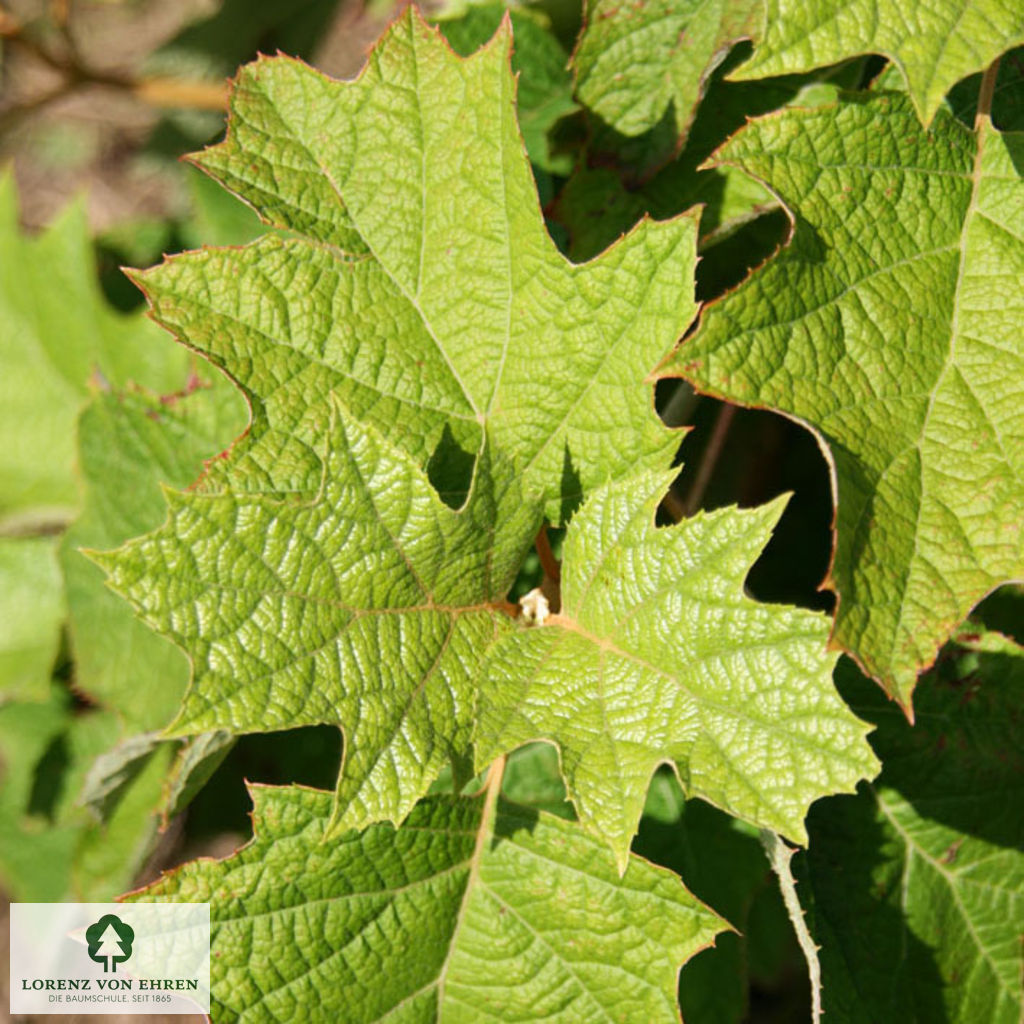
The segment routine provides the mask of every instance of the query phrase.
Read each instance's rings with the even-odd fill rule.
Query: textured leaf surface
[[[111,572],[111,581],[154,627],[186,648],[196,672],[174,730],[181,734],[224,728],[237,732],[266,731],[322,722],[345,727],[347,746],[339,793],[346,827],[403,817],[450,759],[464,756],[473,720],[476,675],[482,655],[499,634],[513,628],[503,600],[538,526],[538,510],[523,500],[507,472],[496,482],[486,455],[479,459],[472,494],[460,513],[445,507],[421,470],[374,432],[339,410],[321,492],[316,502],[300,506],[244,494],[167,494],[172,505],[166,526],[98,560]]]
[[[477,452],[485,423],[494,444],[520,468],[526,493],[544,492],[551,520],[561,519],[563,486],[570,497],[636,465],[666,466],[677,442],[654,414],[651,387],[644,378],[691,320],[696,218],[643,224],[603,256],[580,267],[568,263],[548,237],[516,123],[507,26],[473,58],[461,59],[414,13],[406,12],[384,36],[357,82],[333,82],[289,60],[260,61],[242,71],[234,92],[227,141],[200,156],[200,165],[258,208],[269,223],[293,230],[297,237],[267,238],[244,249],[185,254],[141,276],[158,320],[235,377],[251,401],[253,426],[228,463],[234,486],[311,495],[318,488],[330,392],[425,464],[446,431],[466,451]],[[608,429],[608,409],[616,409],[616,430]]]
[[[319,501],[304,507],[246,495],[174,495],[165,527],[98,559],[147,621],[188,649],[197,673],[174,731],[184,733],[223,728],[242,733],[326,722],[344,727],[348,745],[338,793],[342,825],[359,827],[382,818],[400,820],[448,762],[465,756],[478,717],[478,766],[529,740],[548,737],[561,745],[564,773],[583,821],[609,841],[623,864],[656,764],[674,760],[689,788],[741,816],[801,838],[807,804],[820,795],[845,789],[876,770],[860,725],[835,696],[829,675],[835,658],[825,652],[826,619],[797,609],[759,605],[742,594],[742,582],[781,511],[779,504],[750,512],[725,511],[661,532],[650,526],[667,478],[643,477],[600,490],[569,527],[563,615],[539,630],[516,629],[504,608],[504,596],[537,526],[536,514],[509,485],[493,479],[487,457],[480,459],[473,491],[463,511],[448,509],[409,459],[341,411]]]
[[[871,740],[886,767],[875,785],[863,785],[856,796],[831,799],[813,808],[808,823],[811,841],[798,891],[810,911],[809,920],[821,951],[825,1012],[831,1017],[856,1024],[885,1020],[1018,1023],[1023,1008],[1021,926],[1024,917],[1024,783],[1021,706],[1024,695],[1024,650],[994,634],[972,639],[923,679],[917,696],[918,723],[914,728],[845,662],[840,676],[844,691],[858,712],[879,725]]]
[[[211,901],[213,928],[212,988],[216,1015],[241,1020],[284,1019],[315,1005],[324,1016],[358,1023],[385,1020],[455,1022],[641,1020],[652,1024],[677,1022],[676,979],[680,963],[712,940],[725,924],[691,896],[670,873],[634,858],[622,879],[605,848],[568,822],[504,803],[491,821],[481,799],[437,797],[423,801],[398,831],[383,824],[326,844],[322,841],[330,807],[329,795],[300,789],[255,789],[254,840],[227,861],[190,863],[140,894],[143,900]]]
[[[102,572],[81,554],[80,547],[111,547],[159,525],[167,512],[160,485],[185,488],[201,474],[204,459],[214,457],[238,432],[245,420],[241,400],[219,373],[216,381],[202,382],[195,378],[188,392],[152,399],[138,393],[96,395],[79,420],[79,469],[84,485],[82,513],[64,537],[61,550],[76,668],[76,687],[97,703],[117,712],[127,731],[163,728],[177,711],[188,680],[188,664],[180,652],[141,623],[126,604],[106,587]]]
[[[1024,301],[1019,285],[1024,269],[1024,189],[1017,169],[1024,158],[1022,136],[998,134],[986,124],[979,138],[943,113],[925,134],[905,98],[893,95],[815,112],[790,111],[755,122],[719,151],[718,160],[741,167],[770,186],[795,214],[793,241],[777,258],[705,313],[699,333],[680,347],[670,366],[708,392],[742,403],[768,406],[798,417],[823,437],[834,467],[838,502],[836,547],[830,582],[840,595],[834,638],[907,707],[917,674],[978,600],[1000,583],[1024,574],[1024,387],[1024,347],[1019,327]]]
[[[165,341],[142,316],[121,316],[108,307],[96,283],[95,266],[83,208],[74,204],[37,239],[24,238],[19,228],[13,175],[0,176],[0,319],[4,327],[0,333],[0,435],[4,440],[0,453],[0,520],[11,517],[46,521],[47,516],[66,516],[78,503],[73,470],[75,451],[75,422],[91,376],[97,373],[117,383],[135,382],[159,391],[172,389],[184,377],[188,354]]]
[[[477,749],[477,766],[525,742],[544,738],[559,745],[566,784],[582,821],[608,841],[624,865],[653,771],[662,762],[674,763],[688,794],[698,795],[740,817],[804,840],[803,818],[810,802],[823,794],[852,789],[858,779],[873,775],[878,767],[864,739],[865,727],[848,712],[831,685],[834,656],[826,653],[827,619],[797,608],[759,604],[743,594],[743,578],[766,543],[783,507],[778,502],[750,511],[729,509],[688,519],[669,529],[655,529],[653,516],[669,479],[651,474],[598,490],[573,518],[565,539],[561,612],[541,628],[513,632],[498,642],[482,675]]]
[[[759,8],[758,0],[657,0],[647,3],[621,3],[617,0],[587,0],[585,27],[573,56],[577,93],[581,102],[624,135],[635,136],[652,129],[668,113],[679,137],[685,137],[709,75],[727,54],[730,44],[751,34]]]
[[[515,41],[511,69],[519,75],[517,86],[517,116],[527,152],[533,164],[551,173],[566,174],[572,170],[574,160],[570,154],[558,154],[552,151],[549,132],[556,122],[576,109],[568,65],[568,54],[537,11],[528,7],[510,9],[501,4],[470,5],[459,17],[439,19],[438,26],[457,53],[466,57],[488,42],[499,27],[503,17],[510,18]]]
[[[983,69],[1005,51],[1024,42],[1024,9],[1017,0],[939,0],[933,3],[910,3],[894,0],[765,0],[763,27],[753,59],[735,73],[736,77],[767,77],[832,64],[856,54],[881,53],[891,58],[906,77],[914,104],[924,120],[930,124],[945,95],[958,80]]]
[[[49,690],[49,682],[57,654],[61,626],[65,615],[63,587],[56,555],[56,541],[52,538],[0,538],[0,702],[11,700],[46,700]]]

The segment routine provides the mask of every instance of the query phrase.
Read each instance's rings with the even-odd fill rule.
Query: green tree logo
[[[114,914],[106,914],[86,929],[86,938],[88,945],[88,955],[93,961],[104,964],[104,973],[117,970],[117,963],[126,961],[132,956],[132,945],[135,935],[133,929]]]

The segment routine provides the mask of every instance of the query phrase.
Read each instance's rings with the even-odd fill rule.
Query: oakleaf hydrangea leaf
[[[79,470],[83,484],[82,513],[62,539],[61,560],[66,584],[70,632],[74,650],[76,688],[98,704],[116,712],[128,731],[164,728],[177,712],[188,681],[188,663],[180,652],[137,619],[128,605],[105,586],[103,573],[80,553],[81,547],[112,547],[159,525],[167,513],[161,485],[183,489],[201,474],[204,459],[212,458],[237,435],[245,419],[239,394],[219,374],[211,382],[193,378],[187,390],[157,398],[134,392],[97,394],[79,419]]]
[[[75,426],[80,406],[87,399],[89,380],[95,376],[123,385],[133,381],[157,391],[172,390],[184,376],[189,356],[177,346],[169,345],[143,316],[119,314],[108,306],[100,292],[83,205],[73,204],[38,238],[26,238],[20,230],[13,175],[0,174],[0,285],[0,365],[0,438],[0,520],[27,521],[36,526],[63,522],[77,506],[78,496],[73,470],[75,459]]]
[[[507,21],[487,47],[463,60],[410,7],[383,37],[357,81],[336,83],[288,59],[262,60],[243,69],[234,89],[228,138],[199,157],[199,165],[257,208],[269,223],[294,232],[290,238],[269,237],[242,249],[185,254],[139,276],[159,321],[238,380],[252,407],[252,427],[211,483],[279,493],[314,494],[323,472],[318,458],[329,419],[328,393],[336,393],[351,411],[425,463],[447,433],[466,452],[478,451],[485,426],[494,445],[519,468],[526,493],[544,493],[550,520],[561,519],[563,487],[578,493],[637,465],[660,469],[670,463],[678,438],[657,419],[648,373],[691,321],[696,213],[660,223],[645,222],[597,259],[576,267],[561,255],[547,233],[517,125]]]
[[[926,134],[905,97],[889,95],[818,111],[790,111],[754,122],[719,151],[717,159],[741,167],[773,189],[793,212],[795,227],[790,245],[736,290],[706,309],[699,332],[681,345],[669,366],[703,390],[737,402],[779,409],[814,428],[833,465],[837,507],[835,555],[829,583],[840,595],[834,637],[909,710],[915,677],[977,601],[1001,583],[1024,575],[1024,344],[1019,326],[1024,307],[1024,187],[1017,169],[1024,158],[1024,136],[996,133],[986,121],[977,137],[943,112]]]
[[[573,56],[577,94],[583,104],[624,135],[637,136],[653,128],[665,116],[672,118],[677,136],[684,139],[711,73],[725,57],[732,43],[752,34],[760,8],[759,0],[659,0],[643,3],[623,3],[618,0],[587,0],[584,28]]]
[[[474,680],[482,654],[500,634],[513,628],[504,598],[538,526],[539,506],[524,500],[511,472],[494,472],[487,450],[478,460],[472,492],[461,512],[449,509],[409,457],[338,408],[321,494],[315,502],[299,505],[250,494],[168,494],[170,514],[164,527],[96,560],[110,572],[111,582],[154,628],[187,649],[196,673],[172,732],[180,735],[222,728],[238,732],[267,731],[323,722],[345,728],[346,748],[338,794],[344,827],[403,818],[450,759],[466,755],[476,702]]]
[[[797,890],[808,911],[808,920],[821,951],[825,1016],[857,1024],[885,1020],[943,1020],[955,1024],[1017,1024],[1024,1009],[1020,925],[1024,917],[1024,820],[1024,740],[1020,710],[1024,696],[1024,650],[994,633],[961,637],[962,648],[951,647],[934,671],[922,679],[916,696],[919,723],[913,728],[846,662],[837,678],[857,712],[879,725],[871,740],[885,767],[876,783],[862,786],[856,796],[825,800],[812,809],[808,824],[811,841]]]
[[[326,722],[345,729],[347,748],[338,790],[338,827],[360,827],[383,818],[401,821],[446,763],[466,757],[478,717],[478,765],[533,738],[550,738],[561,744],[565,774],[583,821],[609,841],[623,865],[652,771],[660,761],[675,760],[691,789],[739,815],[800,837],[807,803],[876,770],[860,725],[837,699],[831,684],[826,619],[810,612],[759,605],[742,595],[742,579],[765,543],[781,507],[700,517],[670,531],[653,532],[649,524],[667,477],[637,478],[597,494],[573,520],[567,545],[565,608],[556,625],[530,630],[514,625],[503,599],[537,527],[538,506],[522,499],[514,475],[481,456],[469,500],[460,512],[446,507],[413,461],[339,408],[320,498],[303,506],[249,494],[169,494],[172,509],[165,527],[97,559],[149,623],[189,651],[196,674],[173,732],[183,734],[220,728],[244,733]],[[647,691],[651,708],[643,731],[635,724],[638,695]],[[611,596],[616,571],[628,582],[624,597]]]
[[[210,901],[213,924],[211,982],[214,1017],[242,1020],[285,1019],[302,1007],[316,1006],[321,1017],[356,1023],[386,1020],[466,1022],[623,1020],[670,1024],[679,1020],[676,993],[678,967],[727,925],[689,894],[671,873],[633,857],[622,879],[607,851],[573,824],[508,804],[485,803],[483,798],[432,797],[418,805],[402,828],[380,825],[324,844],[331,798],[314,790],[254,788],[254,839],[228,860],[189,863],[133,898],[143,900]]]
[[[1024,42],[1024,7],[1016,0],[938,0],[932,3],[905,3],[901,0],[764,0],[763,21],[753,59],[733,73],[735,78],[762,78],[833,64],[848,57],[866,53],[880,53],[892,59],[905,75],[916,109],[925,122],[930,124],[945,95],[959,79],[984,68],[1008,49]]]
[[[561,611],[541,627],[513,632],[497,642],[482,674],[476,761],[481,766],[504,751],[541,738],[558,744],[566,783],[582,822],[607,840],[624,868],[651,776],[659,763],[674,763],[688,795],[700,796],[739,817],[805,841],[803,818],[811,801],[831,792],[850,791],[859,779],[875,774],[878,766],[864,738],[866,730],[839,699],[830,680],[835,656],[826,652],[827,618],[801,609],[760,604],[743,594],[743,579],[768,540],[784,504],[778,501],[754,510],[727,509],[688,519],[668,529],[654,529],[655,510],[669,480],[663,473],[635,477],[597,491],[573,517],[565,537]]]

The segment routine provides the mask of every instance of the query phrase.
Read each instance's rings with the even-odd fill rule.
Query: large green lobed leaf
[[[609,842],[623,867],[653,772],[660,763],[674,764],[688,795],[700,796],[741,818],[805,841],[803,818],[811,801],[826,793],[850,790],[859,778],[874,776],[878,766],[864,739],[865,729],[836,696],[830,680],[835,657],[826,651],[827,619],[798,608],[759,604],[745,595],[742,584],[783,509],[779,501],[748,512],[732,508],[697,516],[666,529],[654,529],[654,516],[669,479],[642,475],[596,491],[573,518],[565,538],[561,612],[541,628],[515,631],[497,641],[482,673],[476,746],[478,768],[501,752],[541,738],[557,744],[569,793],[583,822]]]
[[[681,345],[669,366],[703,390],[744,404],[767,406],[795,416],[816,431],[833,466],[837,505],[835,557],[829,581],[840,597],[833,640],[856,658],[909,711],[917,672],[931,663],[940,645],[985,593],[1024,574],[1024,345],[1019,327],[1024,304],[1019,284],[1024,271],[1024,189],[1018,169],[1024,159],[1024,137],[995,132],[986,121],[977,136],[942,112],[925,133],[905,96],[887,95],[815,111],[790,111],[754,122],[719,151],[716,160],[740,167],[772,188],[794,214],[794,231],[790,245],[736,290],[706,309],[699,332]]]
[[[476,734],[478,767],[531,739],[546,738],[560,744],[568,785],[584,822],[610,843],[623,867],[651,775],[661,761],[675,761],[688,789],[760,824],[803,838],[802,818],[811,799],[845,789],[878,770],[859,723],[836,697],[830,678],[834,658],[825,651],[827,620],[813,612],[759,605],[742,595],[742,581],[782,508],[778,505],[751,512],[728,510],[659,532],[650,526],[667,478],[642,476],[596,491],[571,522],[566,544],[565,607],[548,625],[530,630],[511,620],[504,598],[538,525],[538,508],[523,501],[513,473],[482,455],[469,499],[460,512],[446,507],[415,463],[340,409],[321,494],[313,504],[297,505],[243,493],[172,495],[167,525],[98,559],[148,622],[188,650],[196,673],[174,732],[181,734],[223,728],[242,733],[324,722],[344,727],[347,747],[338,792],[339,828],[403,818],[446,764],[466,760]]]
[[[490,805],[482,799],[434,797],[419,804],[402,828],[378,825],[324,844],[331,798],[311,790],[255,788],[254,841],[224,862],[199,861],[183,866],[134,898],[145,900],[210,901],[213,926],[211,978],[215,1018],[239,1020],[278,1020],[297,1015],[348,1021],[461,1022],[639,1020],[656,1024],[677,1022],[676,981],[680,963],[711,942],[726,924],[689,894],[671,873],[633,857],[622,879],[607,851],[572,824],[509,804]]]
[[[319,457],[329,418],[328,394],[338,393],[347,407],[425,463],[447,432],[468,453],[479,450],[484,429],[521,473],[526,493],[543,493],[553,522],[586,489],[638,465],[657,469],[669,464],[678,441],[654,413],[651,386],[644,378],[691,321],[696,215],[641,225],[597,259],[577,267],[562,257],[547,233],[516,121],[509,23],[476,55],[463,60],[410,7],[381,39],[356,82],[334,82],[291,60],[262,60],[242,70],[233,92],[228,139],[196,158],[199,165],[257,208],[268,223],[294,231],[292,238],[266,238],[246,248],[185,254],[139,276],[160,322],[227,371],[243,387],[252,408],[252,428],[210,482],[273,492],[316,493],[322,469]]]
[[[741,584],[782,509],[724,512],[659,533],[651,526],[673,440],[654,415],[646,368],[690,316],[695,219],[643,224],[615,248],[580,268],[565,262],[546,235],[513,117],[507,33],[470,59],[457,59],[413,13],[391,28],[357,83],[332,83],[289,61],[260,62],[241,76],[229,138],[202,161],[267,211],[306,239],[267,239],[247,248],[185,255],[144,276],[158,314],[245,383],[255,423],[202,493],[172,494],[165,526],[97,559],[149,624],[187,649],[196,673],[172,733],[266,731],[319,722],[340,726],[347,737],[333,829],[402,820],[447,764],[478,766],[534,738],[558,743],[571,794],[584,823],[611,845],[622,869],[651,775],[661,762],[675,763],[688,789],[766,827],[801,838],[807,804],[877,771],[863,730],[834,694],[823,617],[747,600]],[[558,519],[576,473],[591,498],[569,527],[564,613],[538,630],[513,621],[506,597],[545,510]],[[421,467],[441,436],[479,450],[468,497],[457,511],[444,504]],[[334,427],[322,425],[336,395]]]

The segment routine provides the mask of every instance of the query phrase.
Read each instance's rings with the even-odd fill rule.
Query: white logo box
[[[208,903],[111,904],[93,903],[15,903],[10,905],[10,1010],[12,1014],[189,1014],[210,1012],[210,908]]]

